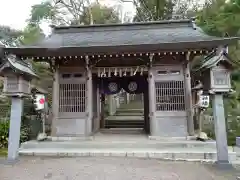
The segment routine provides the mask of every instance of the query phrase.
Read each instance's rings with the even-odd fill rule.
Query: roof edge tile
[[[192,22],[192,20],[190,19],[184,19],[182,20],[170,20],[154,21],[142,22],[124,23],[106,24],[102,24],[84,25],[80,25],[64,26],[60,26],[50,25],[50,27],[56,30],[58,29],[62,29],[79,28],[87,28],[102,27],[106,27],[129,26],[147,25],[153,25],[170,24],[189,24],[189,26]]]

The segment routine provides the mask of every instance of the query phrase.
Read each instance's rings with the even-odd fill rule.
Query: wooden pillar
[[[188,133],[191,137],[192,136],[194,135],[194,131],[193,114],[193,109],[191,93],[191,85],[190,68],[190,61],[189,63],[190,57],[190,52],[189,52],[186,57],[187,62],[184,67],[184,73],[185,91],[185,106],[187,114],[187,125]]]
[[[144,118],[145,130],[148,135],[150,132],[149,116],[149,92],[148,94],[149,90],[150,89],[146,89],[143,96],[144,96]]]
[[[99,87],[97,87],[97,125],[96,129],[99,129],[100,127],[101,112],[101,107],[100,94]]]
[[[52,136],[56,136],[57,134],[56,122],[58,117],[59,109],[59,70],[57,66],[54,73],[53,89],[52,90],[52,127],[51,134]]]
[[[101,96],[100,99],[100,115],[101,113],[100,117],[101,115],[100,119],[101,117],[100,122],[100,128],[104,128],[105,126],[105,121],[104,117],[105,113],[104,114],[105,100],[105,96],[106,98],[105,94],[101,93],[100,96]]]
[[[149,100],[149,112],[150,128],[150,132],[151,136],[155,136],[157,133],[156,119],[155,114],[156,110],[155,95],[155,82],[154,77],[152,71],[152,65],[151,65],[152,63],[153,55],[150,55],[150,66],[148,72],[148,84]]]
[[[87,76],[87,89],[86,93],[87,99],[87,105],[86,110],[87,114],[86,129],[86,135],[90,135],[92,134],[93,126],[93,96],[92,98],[93,92],[93,87],[92,72],[90,68],[89,67],[89,59],[87,55],[85,58],[86,62]]]

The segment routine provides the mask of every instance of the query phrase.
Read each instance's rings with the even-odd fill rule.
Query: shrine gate
[[[137,94],[142,92],[144,95],[145,130],[152,136],[169,137],[186,137],[194,134],[191,88],[190,65],[195,56],[204,55],[216,50],[218,47],[227,45],[236,40],[233,38],[226,38],[214,37],[206,35],[196,26],[192,20],[185,20],[173,21],[167,21],[138,23],[103,25],[77,26],[65,26],[53,27],[53,34],[37,44],[30,46],[13,48],[9,47],[4,49],[6,54],[13,54],[22,59],[32,58],[37,61],[43,61],[49,63],[54,73],[53,92],[53,106],[52,136],[63,137],[89,136],[100,130],[100,116],[101,112],[100,103],[100,98],[101,94],[113,94],[118,93],[122,89],[129,93]]]

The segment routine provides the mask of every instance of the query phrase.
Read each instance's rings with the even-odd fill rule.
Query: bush
[[[0,124],[0,148],[6,148],[8,145],[8,133],[9,125],[9,121],[1,121]]]
[[[10,124],[10,120],[6,120],[8,121],[1,121],[0,124],[0,148],[7,148],[8,144],[9,130]],[[30,131],[28,127],[24,126],[21,126],[20,137],[20,143],[24,142],[29,140],[29,131]]]

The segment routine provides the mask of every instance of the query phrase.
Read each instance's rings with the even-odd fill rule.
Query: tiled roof
[[[119,53],[124,52],[163,51],[197,49],[210,49],[218,47],[220,45],[227,45],[234,41],[240,39],[231,37],[226,38],[210,36],[204,33],[200,28],[196,27],[192,20],[173,20],[169,21],[148,22],[121,24],[116,24],[80,26],[69,26],[53,27],[53,34],[37,43],[30,46],[12,47],[5,48],[5,51],[21,56],[54,56],[57,54],[67,55],[65,51],[59,50],[60,48],[71,49],[74,51],[68,53],[68,55],[80,54],[108,53],[111,52]]]
[[[64,47],[84,47],[121,46],[126,45],[159,44],[169,43],[190,42],[208,41],[221,39],[219,37],[215,37],[209,36],[202,32],[199,28],[194,26],[190,20],[185,20],[183,21],[162,21],[158,22],[138,23],[127,24],[107,25],[78,26],[62,27],[55,27],[53,34],[49,37],[38,43],[32,46],[39,47],[49,48]]]

